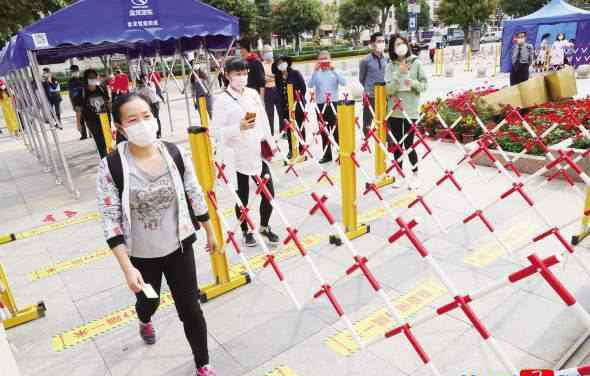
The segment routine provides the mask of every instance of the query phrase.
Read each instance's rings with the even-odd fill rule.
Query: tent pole
[[[33,150],[31,142],[28,132],[25,129],[21,113],[23,112],[21,105],[21,101],[17,94],[18,92],[16,85],[16,80],[12,71],[8,76],[11,81],[10,86],[13,95],[14,103],[14,108],[20,133],[22,135],[25,145],[30,153],[33,153]]]
[[[50,169],[48,166],[48,157],[45,152],[46,152],[43,143],[37,117],[38,115],[38,106],[36,106],[32,91],[31,83],[29,82],[26,74],[23,68],[19,72],[21,79],[23,90],[28,100],[29,106],[30,125],[34,136],[37,142],[40,161],[44,167],[44,172],[48,172]]]
[[[168,80],[167,77],[164,86],[164,91],[166,99],[166,104],[169,121],[169,124],[170,130],[172,134],[174,133],[174,129],[172,117],[170,101],[168,85]],[[164,64],[163,57],[159,56],[162,67]],[[166,74],[162,68],[162,77],[163,79],[166,75]],[[162,85],[160,85],[161,90],[162,89]]]
[[[19,103],[21,107],[21,113],[20,113],[23,123],[24,129],[28,136],[31,143],[32,149],[32,153],[41,163],[41,155],[38,142],[33,132],[32,122],[29,117],[32,113],[30,110],[30,107],[24,92],[23,87],[22,81],[19,75],[18,70],[12,73],[14,79],[15,85],[15,94]]]
[[[58,123],[57,119],[53,119],[55,122],[55,126],[51,127],[51,131],[56,148],[56,151],[60,159],[66,178],[69,190],[76,198],[80,198],[80,193],[76,188],[73,181],[69,167],[69,165],[61,147],[56,127]],[[38,85],[40,84],[40,80],[36,55],[30,51],[27,51],[30,60],[33,64],[32,71],[34,78]],[[61,178],[59,177],[59,173],[56,162],[53,159],[53,155],[51,156],[55,169],[56,177],[60,183],[56,182],[57,184],[61,184]],[[50,108],[46,97],[41,98],[42,105],[46,110]],[[43,137],[46,137],[45,132]],[[52,120],[51,116],[49,119]]]
[[[178,53],[180,54],[181,58],[182,75],[184,88],[183,89],[184,94],[187,113],[188,127],[192,126],[192,122],[191,109],[190,100],[188,94],[187,80],[185,64],[184,58],[181,47],[181,43],[182,42],[178,41]]]

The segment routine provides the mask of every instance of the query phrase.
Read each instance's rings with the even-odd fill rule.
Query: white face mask
[[[282,63],[278,65],[278,69],[281,71],[286,71],[288,67],[288,63]]]
[[[247,85],[248,77],[247,75],[234,75],[236,76],[232,76],[230,82],[230,86],[235,90],[239,92],[241,92],[246,85]]]
[[[385,48],[385,44],[384,42],[380,42],[375,44],[375,50],[380,53],[384,52]]]
[[[395,51],[396,55],[400,57],[404,57],[407,55],[408,51],[408,47],[406,44],[402,44],[395,47]]]
[[[100,82],[98,79],[89,79],[88,81],[88,85],[93,86],[98,86]]]
[[[156,141],[157,137],[157,121],[155,118],[151,118],[151,119],[139,121],[125,129],[128,141],[138,146],[142,147],[146,147],[152,145]]]

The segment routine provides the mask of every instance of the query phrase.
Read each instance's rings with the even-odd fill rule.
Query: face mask
[[[278,69],[281,71],[286,71],[288,67],[288,64],[286,63],[282,63],[278,65]]]
[[[331,64],[329,60],[321,60],[319,63],[320,68],[325,69],[329,69]]]
[[[98,86],[100,82],[98,79],[89,79],[88,81],[88,85],[91,86]]]
[[[241,92],[243,89],[247,84],[248,76],[246,75],[234,75],[236,76],[232,76],[230,82],[230,86],[235,90],[239,92]]]
[[[152,145],[157,139],[156,135],[157,131],[157,122],[155,118],[151,118],[153,119],[143,120],[138,122],[132,125],[125,129],[128,141],[134,144],[141,147],[146,147]]]
[[[274,57],[273,52],[265,52],[263,56],[264,60],[268,61],[272,61]]]
[[[78,78],[80,77],[80,73],[78,72],[72,72],[71,75],[73,78]]]
[[[380,53],[384,52],[385,48],[385,44],[384,42],[380,42],[375,44],[375,50]]]
[[[408,51],[408,47],[406,44],[402,44],[395,47],[395,52],[398,57],[404,57],[407,55]]]

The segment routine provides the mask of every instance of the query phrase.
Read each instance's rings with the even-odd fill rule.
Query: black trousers
[[[264,97],[265,105],[265,109],[269,120],[271,133],[274,137],[274,121],[275,109],[276,107],[278,112],[279,102],[279,95],[276,87],[271,88],[265,88],[265,99]],[[283,127],[280,123],[279,128]]]
[[[99,118],[91,119],[85,118],[84,121],[86,125],[90,131],[94,140],[96,144],[97,150],[99,154],[101,159],[107,156],[107,148]]]
[[[323,118],[326,124],[327,129],[330,133],[334,129],[334,139],[337,144],[339,142],[338,129],[336,125],[337,121],[337,116],[330,104],[324,103],[326,104],[319,104],[318,106],[319,110],[323,113]],[[328,137],[322,132],[322,146],[324,151],[324,158],[332,160],[332,153],[331,144]],[[318,114],[318,119],[319,121],[320,114]]]
[[[244,207],[247,207],[249,200],[250,184],[250,179],[255,181],[254,177],[237,172],[237,193]],[[260,210],[261,226],[264,227],[268,226],[273,209],[271,204],[266,197],[262,194],[260,206]],[[270,174],[268,166],[263,162],[261,174],[261,178],[264,178],[267,174],[270,180],[266,185],[273,198],[275,193],[272,178]],[[243,233],[247,233],[249,229],[246,221],[241,223],[241,228]],[[236,204],[236,215],[239,221],[241,213],[239,208]]]
[[[364,106],[363,107],[363,131],[365,138],[368,132],[368,131],[371,127],[373,120],[373,116],[370,109]],[[375,98],[373,97],[369,97],[369,100],[371,108],[375,109]]]
[[[513,86],[528,80],[529,78],[529,64],[524,64],[518,63],[514,65],[513,64],[510,74],[510,85]]]
[[[58,121],[61,123],[61,101],[57,100],[59,101],[53,101],[50,103],[54,110]]]
[[[409,153],[409,158],[412,165],[412,172],[418,172],[418,157],[415,149],[411,149],[414,141],[415,132],[409,132],[412,125],[404,118],[398,118],[390,117],[388,120],[388,126],[389,130],[393,135],[398,144],[406,151],[410,150]],[[398,148],[394,152],[394,156],[400,167],[403,165],[402,153]],[[393,140],[388,138],[389,144],[393,146]],[[402,144],[402,140],[407,133],[407,136]]]
[[[184,243],[184,250],[179,249],[167,256],[158,258],[130,258],[131,262],[140,272],[145,282],[151,284],[154,289],[159,294],[161,290],[162,275],[164,275],[169,286],[180,319],[183,323],[185,334],[193,353],[197,369],[209,364],[209,358],[207,340],[207,330],[204,315],[199,303],[199,298],[193,247]],[[136,309],[139,320],[144,323],[150,322],[160,303],[159,299],[148,299],[142,291],[136,295],[137,300]]]

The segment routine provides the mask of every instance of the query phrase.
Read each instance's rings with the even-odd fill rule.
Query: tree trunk
[[[295,39],[295,43],[297,54],[299,54],[301,50],[300,47],[300,35],[298,34],[296,34]]]
[[[386,33],[386,23],[388,14],[390,7],[386,7],[382,9],[382,14],[380,26],[380,32],[385,35]]]

